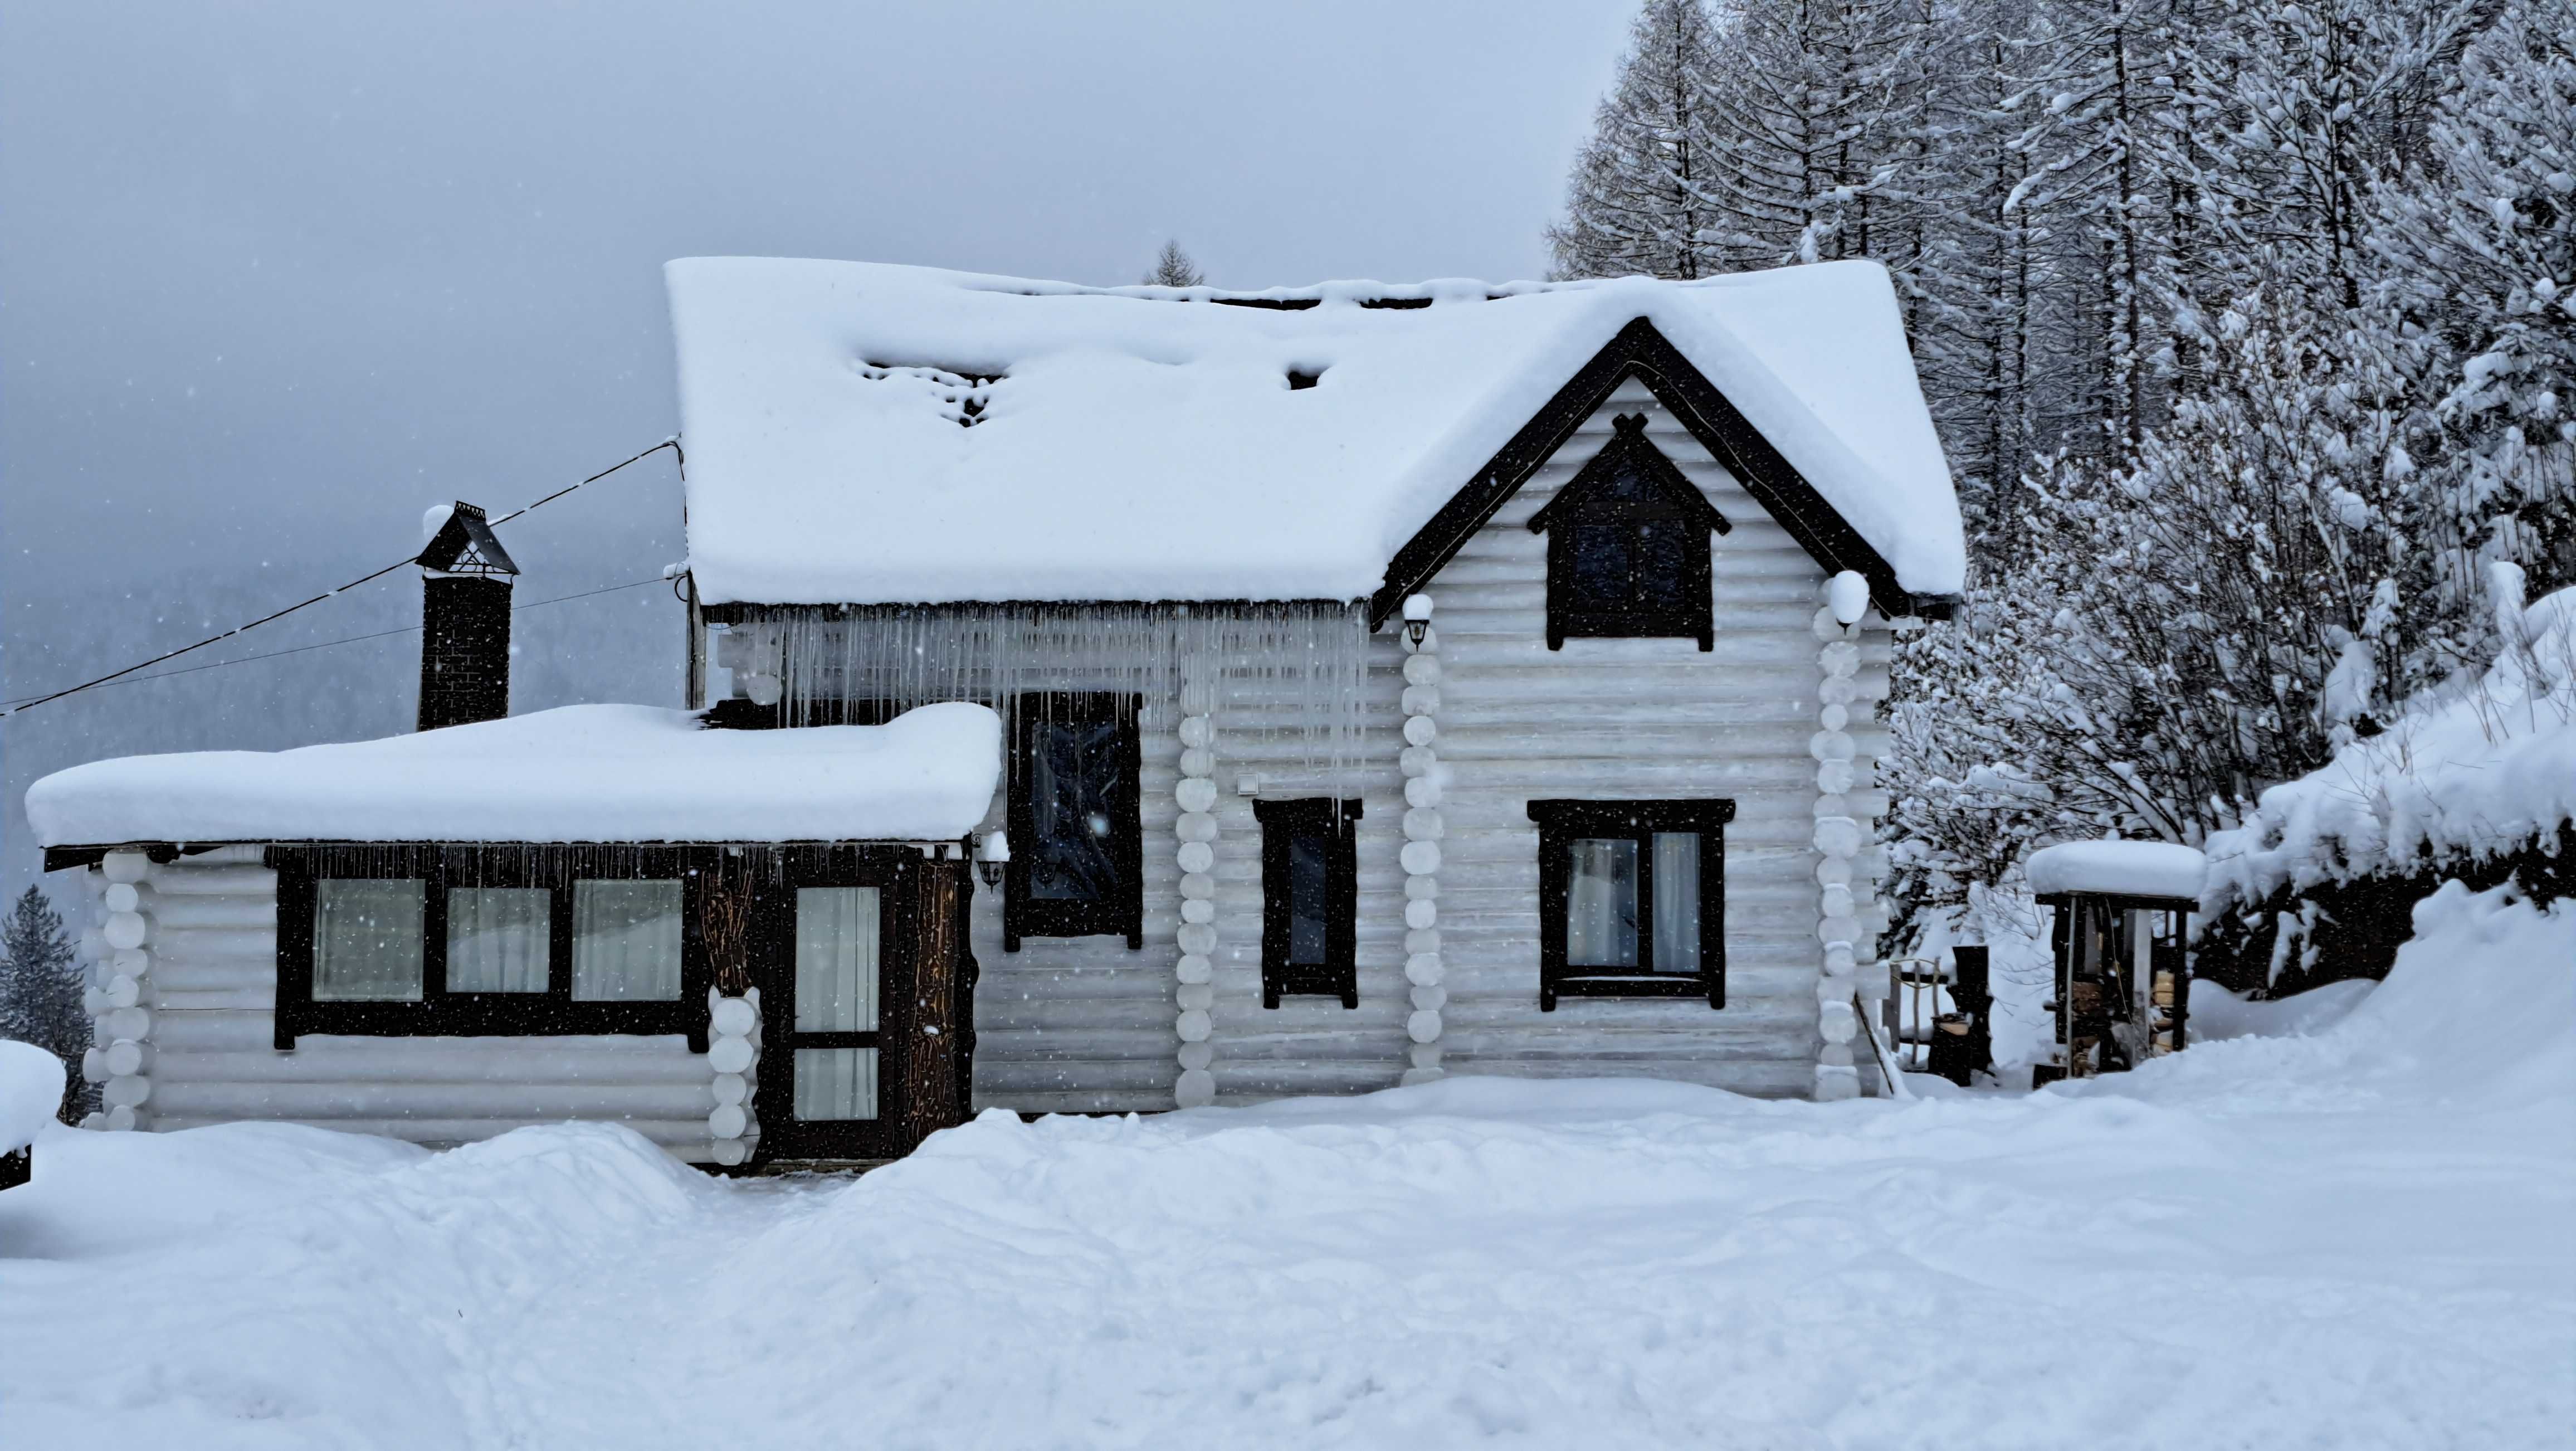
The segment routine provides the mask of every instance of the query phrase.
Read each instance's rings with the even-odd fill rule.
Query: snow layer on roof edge
[[[1919,593],[1956,593],[1965,573],[1958,507],[1906,347],[1891,285],[1875,263],[1837,263],[1690,282],[1336,284],[1228,296],[1319,299],[1304,311],[1188,304],[1214,289],[1100,288],[876,264],[704,257],[668,264],[684,435],[688,438],[692,570],[708,603],[920,602],[977,599],[1359,599],[1378,588],[1388,559],[1622,326],[1643,315],[1716,383]],[[1364,297],[1430,297],[1421,309],[1361,308]],[[1290,388],[1290,371],[1321,375],[1313,388]]]
[[[42,846],[96,845],[138,841],[641,841],[952,840],[976,829],[988,811],[1000,773],[1000,722],[981,704],[945,703],[915,709],[882,726],[840,726],[771,731],[706,730],[692,712],[633,705],[572,706],[425,733],[273,752],[219,751],[126,757],[77,766],[40,779],[26,793],[27,817]]]

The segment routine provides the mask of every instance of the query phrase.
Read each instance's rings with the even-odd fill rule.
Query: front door
[[[762,1159],[884,1159],[907,1153],[928,1132],[958,1121],[959,1055],[967,1051],[957,949],[962,903],[952,895],[965,864],[931,861],[903,848],[794,848],[787,851],[782,872],[755,895],[764,1024],[757,1099]]]

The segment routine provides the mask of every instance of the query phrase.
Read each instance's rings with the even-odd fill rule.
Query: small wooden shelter
[[[2200,894],[2206,864],[2198,849],[2168,843],[2109,840],[2058,844],[2033,854],[2027,869],[2035,900],[2053,911],[2055,1061],[2034,1067],[2034,1085],[2132,1068],[2149,1058],[2180,1050],[2187,1042],[2189,975],[2186,929]]]

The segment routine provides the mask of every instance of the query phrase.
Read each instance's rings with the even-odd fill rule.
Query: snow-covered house
[[[974,701],[998,714],[1001,770],[965,812],[903,824],[912,847],[971,849],[994,880],[962,908],[968,1000],[947,1035],[972,1108],[1112,1112],[1377,1089],[1452,1073],[1663,1076],[1767,1095],[1852,1095],[1853,1004],[1876,933],[1872,716],[1896,623],[1943,614],[1965,571],[1960,516],[1884,273],[1853,262],[1689,282],[1342,284],[1258,293],[1085,287],[882,265],[702,258],[670,265],[687,480],[692,696],[704,758],[596,784],[626,828],[508,825],[502,793],[417,790],[431,815],[191,819],[154,797],[110,825],[75,808],[103,793],[68,772],[31,792],[30,815],[62,861],[109,846],[229,843],[244,911],[275,934],[278,964],[239,958],[244,998],[274,996],[276,1033],[330,1016],[296,962],[323,909],[291,887],[251,890],[252,863],[303,842],[852,841],[890,830],[819,792],[781,833],[794,788],[721,756],[765,740],[819,770],[854,730],[920,730],[921,706]],[[791,1150],[805,1086],[744,1079],[762,1157],[860,1157],[819,1131]],[[776,948],[738,979],[764,991],[768,1055],[810,991],[799,925],[780,921]],[[136,1122],[301,1113],[277,1095],[187,1093],[170,1052]],[[482,1036],[588,1034],[606,1030],[509,1008],[432,1031]],[[512,720],[344,750],[427,759],[477,731],[513,750]],[[457,1073],[428,1043],[350,1048]],[[747,815],[681,823],[683,801],[732,801]],[[376,1119],[388,1131],[452,1138],[472,1126]],[[896,1114],[913,1088],[883,1079],[870,1109]],[[528,1112],[618,1112],[561,1094]],[[156,976],[154,1034],[182,1020]],[[439,882],[389,860],[387,880]],[[243,808],[287,790],[245,786]]]

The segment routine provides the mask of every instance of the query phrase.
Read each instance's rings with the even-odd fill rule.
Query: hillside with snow
[[[2380,987],[2337,986],[2327,1012],[2273,1011],[2142,1071],[2035,1094],[1827,1104],[1761,1102],[1674,1084],[1463,1079],[1356,1099],[1108,1119],[982,1117],[863,1179],[709,1180],[614,1126],[539,1128],[445,1154],[300,1128],[246,1125],[149,1136],[46,1131],[33,1184],[0,1196],[0,1407],[13,1443],[213,1447],[703,1446],[723,1439],[902,1446],[2183,1446],[2488,1447],[2554,1444],[2576,1412],[2576,1151],[2576,914],[2450,888],[2418,909],[2419,937]]]

